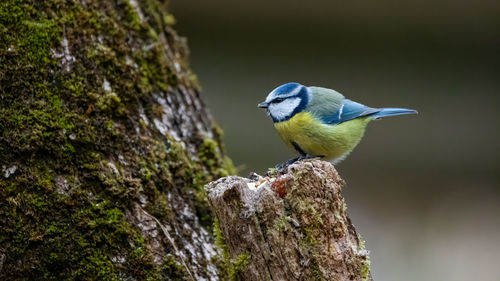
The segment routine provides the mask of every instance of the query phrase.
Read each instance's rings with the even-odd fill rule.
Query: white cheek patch
[[[301,101],[301,99],[297,97],[295,98],[290,98],[283,101],[279,103],[271,103],[269,106],[269,112],[273,119],[279,120],[281,121],[286,119],[290,117],[293,112],[299,105]]]

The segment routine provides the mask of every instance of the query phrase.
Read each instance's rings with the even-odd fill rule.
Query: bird
[[[305,159],[318,158],[337,164],[348,156],[361,140],[364,134],[366,127],[370,121],[383,117],[408,114],[417,114],[417,110],[402,108],[373,108],[346,98],[340,93],[332,89],[313,86],[305,86],[295,82],[291,82],[279,86],[270,92],[264,102],[258,104],[258,108],[264,108],[274,123],[274,127],[285,144],[291,149],[297,152],[299,156],[277,166],[278,170],[282,170],[296,161]]]

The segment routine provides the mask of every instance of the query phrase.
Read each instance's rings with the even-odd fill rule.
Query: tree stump
[[[251,179],[233,176],[220,179],[209,184],[207,189],[209,201],[218,221],[216,228],[216,238],[223,249],[230,277],[235,280],[371,280],[368,251],[364,249],[364,243],[357,234],[347,214],[341,191],[344,182],[330,163],[318,160],[298,162],[290,166],[285,174],[272,178],[256,176]]]

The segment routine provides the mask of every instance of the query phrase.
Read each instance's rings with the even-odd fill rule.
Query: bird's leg
[[[300,157],[297,157],[290,159],[287,161],[283,163],[276,165],[275,168],[279,174],[285,171],[288,166],[300,160],[302,156],[298,156]]]
[[[275,168],[278,173],[283,173],[288,167],[289,166],[298,161],[310,159],[320,158],[323,156],[317,156],[306,154],[302,155],[302,153],[300,156],[290,159],[287,161],[283,163],[276,165]]]
[[[288,166],[298,161],[302,160],[318,158],[322,158],[324,156],[316,156],[310,155],[301,148],[296,142],[292,141],[291,140],[291,144],[300,155],[298,157],[290,159],[284,163],[276,165],[275,168],[276,172],[281,174],[282,173],[288,168]]]
[[[302,155],[297,158],[300,158],[296,161],[311,159],[320,159],[324,157],[325,156],[319,155],[320,156],[305,154],[307,155],[302,156]]]
[[[284,163],[282,163],[278,165],[275,167],[278,173],[283,173],[287,170],[288,166],[292,165],[292,164],[305,158],[305,156],[301,156],[303,155],[290,159]]]

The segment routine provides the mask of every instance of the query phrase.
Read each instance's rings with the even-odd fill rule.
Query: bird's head
[[[287,83],[280,86],[271,91],[264,102],[258,104],[258,107],[267,109],[267,113],[275,123],[285,121],[289,119],[306,108],[310,100],[310,93],[307,87],[297,83],[291,82],[292,83]]]

